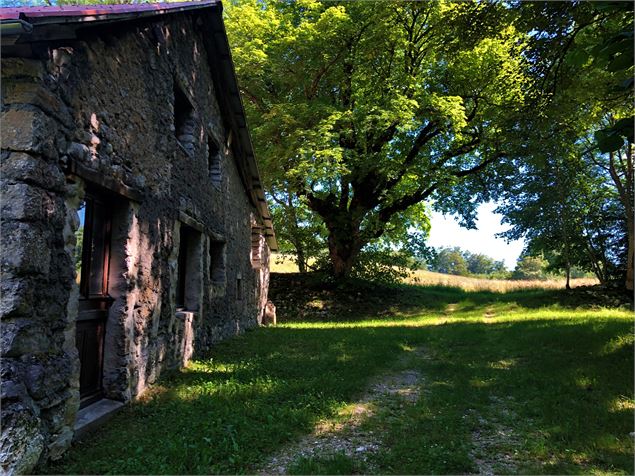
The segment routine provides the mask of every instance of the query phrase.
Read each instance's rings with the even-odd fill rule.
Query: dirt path
[[[510,474],[516,472],[518,452],[522,450],[522,443],[511,426],[505,424],[502,420],[517,419],[516,414],[510,409],[508,404],[513,402],[491,396],[491,406],[494,416],[486,418],[478,414],[476,415],[480,427],[472,432],[472,439],[473,447],[470,456],[479,470],[477,474],[489,476],[496,474]]]
[[[368,457],[379,450],[382,444],[380,436],[362,428],[362,424],[376,413],[385,404],[387,399],[401,399],[405,405],[412,405],[419,399],[422,377],[417,370],[408,369],[382,376],[379,380],[371,384],[362,398],[342,411],[339,418],[326,420],[317,425],[313,433],[284,448],[257,471],[261,474],[286,474],[290,465],[300,458],[322,457],[340,453],[368,464]],[[424,350],[415,348],[408,356],[414,358],[425,358]],[[406,363],[406,358],[401,363]]]

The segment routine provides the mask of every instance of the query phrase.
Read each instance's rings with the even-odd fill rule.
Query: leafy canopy
[[[436,208],[461,212],[469,218],[479,200],[470,199],[483,189],[481,181],[471,179],[504,157],[507,142],[515,140],[514,127],[525,104],[529,86],[528,65],[523,53],[528,35],[515,29],[511,10],[498,3],[428,2],[287,2],[240,0],[227,7],[227,29],[253,135],[270,192],[284,190],[302,199],[324,222],[328,230],[331,257],[350,263],[365,244],[403,226],[404,220],[425,225],[426,219],[414,205],[433,197]]]

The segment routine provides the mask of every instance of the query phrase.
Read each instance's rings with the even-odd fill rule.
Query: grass
[[[298,461],[289,468],[288,474],[297,475],[338,475],[363,474],[367,473],[365,465],[359,461],[352,458],[342,453],[336,453],[332,455],[310,458],[304,457],[300,457]]]
[[[433,286],[454,287],[469,291],[513,292],[528,289],[565,289],[565,279],[529,280],[515,280],[487,279],[438,273],[424,270],[411,271],[408,277],[404,279],[404,283],[425,286]],[[275,273],[298,273],[297,266],[290,256],[281,254],[273,254],[271,261],[271,271]],[[597,278],[573,278],[570,283],[573,288],[583,286],[590,286],[598,284]]]
[[[538,290],[500,294],[439,287],[428,288],[405,286],[367,290],[340,309],[333,303],[358,294],[350,290],[321,291],[321,313],[300,319],[299,310],[314,296],[301,286],[287,287],[277,293],[296,296],[279,309],[279,326],[255,330],[219,345],[213,353],[164,378],[139,401],[131,405],[90,438],[74,446],[65,457],[42,471],[60,474],[229,474],[253,472],[282,446],[310,432],[323,418],[337,418],[341,411],[359,398],[365,387],[382,373],[397,368],[412,348],[424,348],[429,358],[411,360],[423,377],[421,399],[397,413],[388,405],[364,423],[365,428],[382,435],[382,449],[365,465],[343,454],[298,459],[290,469],[291,473],[348,474],[369,471],[385,474],[454,474],[478,471],[484,461],[497,471],[514,472],[526,474],[604,473],[633,474],[633,360],[633,314],[625,308],[601,308],[585,302],[582,296]]]

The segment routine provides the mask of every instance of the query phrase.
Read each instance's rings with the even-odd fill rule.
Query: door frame
[[[82,263],[80,274],[78,308],[76,323],[76,343],[78,347],[80,362],[80,409],[98,400],[103,398],[103,376],[105,337],[109,310],[113,300],[108,293],[111,250],[112,225],[113,211],[111,207],[113,201],[108,199],[107,195],[87,185],[83,201],[85,208],[82,253],[81,257]],[[90,352],[95,360],[95,371],[91,375],[97,379],[96,388],[82,391],[82,379],[85,375],[82,371],[82,355],[86,352]],[[91,288],[96,283],[91,283],[91,272],[93,267],[93,241],[96,233],[101,233],[102,245],[99,259],[101,278],[95,289]],[[80,348],[80,335],[77,331],[77,327],[83,327],[85,333],[89,327],[93,324],[97,349]],[[100,207],[101,211],[98,216],[95,204]],[[94,222],[99,217],[100,222]],[[84,343],[83,334],[81,344]]]

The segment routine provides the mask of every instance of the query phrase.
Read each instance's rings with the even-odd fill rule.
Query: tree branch
[[[262,102],[258,97],[247,89],[243,87],[240,88],[242,94],[244,95],[249,99],[251,103],[255,105],[260,112],[267,112],[267,111]]]
[[[308,91],[305,91],[306,98],[310,100],[316,96],[320,81],[328,72],[339,60],[344,50],[342,48],[334,58],[320,69],[313,80],[311,86]]]
[[[449,172],[456,177],[463,177],[471,175],[483,170],[490,164],[503,157],[507,155],[503,153],[498,153],[493,156],[483,161],[479,164],[469,169],[463,170],[455,170]]]
[[[379,210],[378,215],[378,219],[383,225],[387,224],[393,215],[401,211],[404,211],[411,206],[421,202],[432,194],[439,185],[436,183],[428,187],[421,187],[415,192],[406,196],[404,196]],[[384,232],[385,226],[382,226],[374,232],[374,237],[377,238]]]

